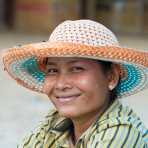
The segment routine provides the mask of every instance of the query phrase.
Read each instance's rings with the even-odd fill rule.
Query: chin
[[[77,115],[76,110],[74,110],[68,109],[70,110],[66,109],[58,109],[58,111],[60,115],[65,117],[68,118],[74,118],[78,116],[78,113]]]

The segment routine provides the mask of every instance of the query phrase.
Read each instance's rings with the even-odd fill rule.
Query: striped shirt
[[[148,148],[148,130],[143,124],[140,120],[138,116],[134,113],[132,109],[129,109],[129,108],[122,105],[119,100],[116,100],[101,117],[96,120],[81,136],[77,142],[75,147],[78,148]],[[71,120],[60,116],[56,110],[52,110],[45,118],[45,119],[37,129],[29,134],[29,136],[25,137],[23,141],[18,147],[21,148],[68,148],[70,147],[69,142],[69,138],[71,134],[72,130],[71,130],[73,126]]]

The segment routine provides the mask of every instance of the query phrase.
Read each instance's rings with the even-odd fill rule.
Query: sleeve
[[[93,137],[92,138],[89,144],[91,148],[116,148],[114,147],[121,148],[147,148],[148,146],[148,144],[145,142],[144,141],[142,135],[136,128],[131,125],[126,124],[124,125],[118,125],[108,128],[104,129],[104,130],[97,134]]]
[[[36,130],[31,131],[28,135],[24,137],[22,141],[17,147],[18,148],[29,148],[42,147],[44,142],[45,137],[47,132],[50,128],[51,124],[52,123],[54,119],[54,114],[55,116],[56,112],[55,110],[52,110],[46,117],[44,121],[41,122],[39,126],[36,126],[38,127],[34,129]]]

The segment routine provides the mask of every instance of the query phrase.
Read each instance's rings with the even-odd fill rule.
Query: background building
[[[132,33],[148,34],[148,18],[147,20],[148,14],[148,0],[90,0],[92,1],[86,0],[30,0],[0,0],[0,25],[4,24],[10,27],[23,31],[42,32],[46,32],[53,29],[55,25],[64,20],[69,19],[90,18],[98,21],[109,27],[115,31],[121,33],[127,33],[134,34]]]

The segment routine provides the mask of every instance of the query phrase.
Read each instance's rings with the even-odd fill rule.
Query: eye
[[[46,70],[48,75],[54,75],[58,73],[58,69],[54,68],[47,68],[47,70]]]
[[[79,72],[84,71],[84,68],[82,67],[76,66],[71,68],[72,72]]]

